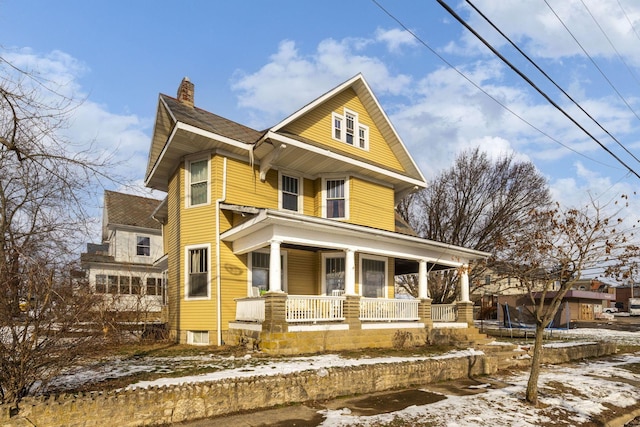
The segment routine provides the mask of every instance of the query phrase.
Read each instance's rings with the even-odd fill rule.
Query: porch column
[[[345,295],[356,295],[355,288],[355,250],[348,248],[350,249],[345,249]]]
[[[270,253],[269,276],[269,292],[282,292],[281,273],[281,257],[280,246],[282,242],[277,240],[271,240],[270,243]]]
[[[428,289],[427,266],[426,260],[422,259],[419,262],[419,271],[418,276],[419,274],[418,287],[418,299],[429,299]]]
[[[469,295],[469,284],[468,265],[464,265],[461,267],[460,280],[460,302],[470,302]]]

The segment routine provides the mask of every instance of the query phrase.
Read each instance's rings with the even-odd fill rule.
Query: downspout
[[[217,345],[222,346],[222,337],[221,294],[221,269],[220,262],[221,264],[220,237],[220,203],[225,202],[226,196],[227,163],[227,157],[223,157],[223,164],[222,193],[220,198],[216,199],[216,274],[217,316],[217,328],[218,332],[217,337]]]

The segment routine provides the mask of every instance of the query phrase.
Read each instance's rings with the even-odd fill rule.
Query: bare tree
[[[622,229],[622,220],[617,218],[618,213],[607,215],[602,207],[593,203],[581,209],[561,210],[558,205],[553,209],[531,211],[526,226],[521,227],[520,231],[507,236],[498,250],[500,259],[509,260],[501,265],[527,289],[531,314],[536,328],[535,341],[531,365],[531,369],[526,392],[526,400],[534,405],[538,402],[538,381],[543,351],[542,343],[544,330],[554,318],[565,296],[586,269],[606,266],[609,274],[615,274],[626,259],[637,259],[639,253],[638,248],[632,241],[634,226],[627,230]]]
[[[94,185],[102,178],[107,159],[94,157],[90,147],[76,151],[80,147],[63,138],[60,133],[75,105],[72,100],[60,94],[54,84],[31,71],[17,69],[0,57],[0,164],[0,347],[0,402],[16,406],[24,396],[38,388],[43,388],[54,375],[74,362],[77,357],[103,341],[100,335],[82,330],[89,317],[94,297],[81,282],[72,284],[69,263],[76,255],[74,250],[79,241],[85,239],[88,217],[85,207]]]
[[[533,209],[549,206],[551,198],[546,181],[531,162],[518,161],[511,155],[492,160],[477,148],[460,154],[453,166],[436,177],[427,188],[405,200],[398,206],[398,211],[420,236],[429,239],[492,253],[505,236],[518,232],[518,228],[527,223],[529,212]],[[449,302],[455,299],[458,281],[456,271],[439,273],[440,277],[429,277],[429,292],[434,301]],[[470,273],[471,292],[485,284],[483,278],[488,268],[495,273],[494,263],[499,260],[491,259],[486,262],[472,266]]]

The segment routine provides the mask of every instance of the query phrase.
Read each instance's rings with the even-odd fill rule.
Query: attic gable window
[[[369,130],[368,126],[359,123],[358,114],[350,110],[344,109],[343,114],[332,113],[332,118],[333,128],[332,135],[333,139],[337,140],[344,143],[367,151],[369,147]]]

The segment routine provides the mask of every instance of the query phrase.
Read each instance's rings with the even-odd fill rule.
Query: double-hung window
[[[270,252],[256,251],[251,253],[251,287],[256,288],[260,291],[269,291]],[[285,253],[281,253],[280,261],[281,263],[281,288],[286,291],[286,260]]]
[[[201,159],[188,162],[189,190],[188,202],[189,206],[194,206],[206,204],[209,202],[209,163],[208,159]]]
[[[333,118],[333,138],[342,141],[342,121],[343,121],[342,117],[334,113]]]
[[[346,136],[345,142],[350,145],[354,145],[354,133],[355,123],[356,119],[354,114],[346,111],[345,116],[346,123],[345,138]]]
[[[205,298],[209,296],[209,252],[208,247],[200,247],[198,248],[187,248],[187,262],[188,268],[187,272],[188,276],[187,280],[186,293],[187,298]]]
[[[324,217],[329,218],[347,218],[347,192],[348,194],[347,186],[348,182],[343,178],[338,179],[326,179],[324,187],[324,198],[325,208]]]
[[[363,258],[361,260],[361,271],[360,280],[362,288],[362,296],[374,298],[382,298],[386,297],[386,260],[379,258]]]
[[[136,253],[136,255],[141,256],[150,256],[150,237],[146,236],[137,236]]]
[[[340,256],[328,256],[324,258],[325,276],[324,275],[326,295],[331,295],[343,293],[345,289],[345,261],[344,254]]]
[[[107,293],[107,276],[105,275],[96,275],[96,293],[98,293],[102,294]]]
[[[301,210],[301,179],[285,175],[281,175],[280,183],[281,195],[281,208],[287,210],[298,212]]]
[[[369,150],[369,127],[360,122],[358,114],[350,110],[344,109],[343,114],[333,113],[332,116],[332,138],[349,145],[365,150]]]

